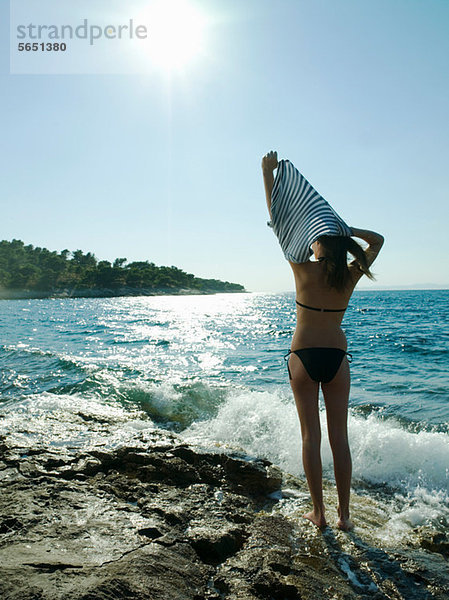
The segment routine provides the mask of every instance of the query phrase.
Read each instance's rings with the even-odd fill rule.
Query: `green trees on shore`
[[[60,253],[31,245],[26,245],[20,240],[0,241],[0,288],[20,290],[54,291],[66,289],[114,289],[126,287],[152,289],[176,290],[181,289],[224,292],[231,291],[244,291],[244,287],[238,284],[220,281],[215,279],[205,279],[199,278],[176,267],[156,266],[153,262],[143,261],[127,263],[127,258],[117,258],[113,263],[103,260],[99,262],[91,252],[62,250]]]

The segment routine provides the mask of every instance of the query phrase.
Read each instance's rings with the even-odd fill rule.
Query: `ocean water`
[[[21,444],[79,448],[95,443],[114,445],[123,443],[137,432],[155,426],[176,431],[188,440],[208,446],[222,445],[270,460],[289,473],[302,477],[300,429],[283,355],[288,350],[295,325],[294,293],[274,294],[253,293],[204,296],[174,296],[97,299],[55,299],[0,301],[0,431]],[[353,355],[349,426],[353,465],[353,490],[369,500],[375,500],[379,515],[372,515],[375,534],[383,543],[398,544],[420,525],[441,532],[449,527],[449,403],[448,399],[449,291],[361,291],[354,294],[342,324],[348,338],[348,349]],[[333,481],[331,452],[324,433],[322,450],[324,477]],[[321,405],[323,432],[325,428],[325,411]]]

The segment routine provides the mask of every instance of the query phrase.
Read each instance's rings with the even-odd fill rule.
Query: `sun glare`
[[[206,17],[193,2],[186,0],[155,0],[146,6],[145,10],[139,15],[139,19],[147,24],[148,36],[144,43],[146,58],[157,68],[168,71],[181,69],[198,58],[203,49],[206,23]]]

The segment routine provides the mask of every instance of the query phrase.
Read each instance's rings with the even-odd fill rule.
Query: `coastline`
[[[281,350],[292,319],[290,298],[245,298],[217,295],[212,318],[209,299],[3,303],[2,321],[6,324],[2,357],[5,403],[0,408],[0,597],[5,600],[449,600],[447,509],[442,505],[446,498],[447,436],[420,426],[419,432],[375,412],[385,397],[380,386],[359,397],[349,422],[355,460],[351,516],[356,530],[348,535],[335,528],[337,497],[329,468],[325,467],[324,495],[330,527],[323,533],[301,517],[311,504],[304,479],[298,468],[298,437],[295,407],[279,386],[282,382],[275,372],[270,381],[265,369],[234,378],[231,372],[261,359],[271,377],[276,359],[273,353],[265,364],[266,336],[249,354],[240,352],[243,344],[248,348],[253,341],[254,320],[259,317],[261,300],[268,314],[281,313],[283,318],[270,323],[271,338],[281,337],[274,351]],[[376,301],[360,305],[367,312],[355,311],[348,325],[364,331],[353,342],[364,346],[366,337],[388,331],[405,304],[418,316],[393,335],[388,332],[391,343],[408,340],[407,334],[447,334],[447,328],[427,328],[428,323],[445,310],[445,296],[433,304],[433,314],[418,328],[423,319],[420,308],[428,298],[404,303],[401,294],[390,302]],[[395,369],[408,378],[407,390],[428,372],[425,368],[415,374],[406,368],[411,356],[399,349],[375,357],[380,373],[390,373],[384,369],[396,360]],[[197,361],[198,348],[213,357],[223,355],[223,345],[215,342],[239,343],[238,351],[220,370]],[[178,355],[192,359],[195,368],[176,369]],[[421,356],[426,356],[431,342],[424,343]],[[328,451],[324,449],[323,464],[329,464]],[[233,305],[251,304],[244,312]]]
[[[285,516],[277,506],[308,494],[305,482],[281,470],[270,462],[221,447],[206,448],[185,442],[180,435],[150,427],[115,448],[107,444],[109,424],[102,417],[79,413],[79,419],[88,429],[102,432],[102,441],[85,449],[48,447],[44,444],[23,445],[14,435],[0,437],[0,505],[2,540],[0,547],[0,593],[4,600],[35,597],[42,600],[128,599],[169,598],[173,600],[256,600],[321,598],[419,600],[448,597],[443,544],[433,549],[430,543],[391,552],[375,547],[355,533],[346,534],[330,527],[321,533],[296,511]],[[369,515],[376,507],[361,496],[354,498],[355,507]],[[325,492],[334,496],[333,485],[325,483]]]
[[[248,293],[246,289],[240,290],[222,290],[206,289],[200,290],[189,288],[143,288],[123,287],[121,288],[112,288],[66,289],[50,291],[28,290],[0,289],[0,300],[29,299],[38,299],[93,298],[131,297],[142,296],[184,295],[209,295],[223,293],[229,294],[242,293]]]

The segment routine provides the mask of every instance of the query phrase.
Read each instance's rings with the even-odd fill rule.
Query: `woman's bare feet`
[[[323,529],[327,527],[327,523],[325,518],[324,513],[313,511],[310,512],[303,515],[304,518],[309,520],[321,529]]]
[[[349,511],[345,511],[344,515],[338,506],[338,512],[339,518],[337,522],[337,526],[340,530],[345,531],[350,531],[352,530],[354,526],[352,522],[349,517]]]

